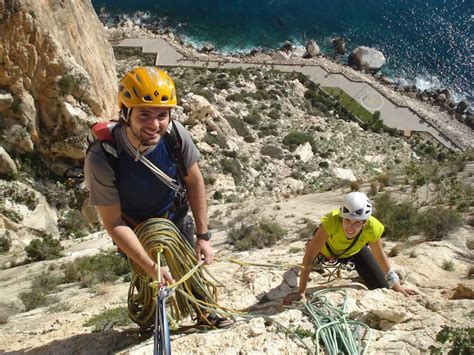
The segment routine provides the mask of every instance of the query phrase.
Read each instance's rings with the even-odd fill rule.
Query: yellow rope
[[[150,258],[158,264],[160,260],[156,255],[163,254],[172,276],[177,282],[169,287],[176,290],[174,301],[174,311],[172,315],[177,321],[194,311],[198,318],[203,318],[206,311],[215,312],[224,315],[232,315],[236,313],[221,307],[217,303],[217,286],[206,279],[204,273],[210,276],[206,268],[197,262],[194,251],[190,245],[183,240],[178,229],[171,221],[161,218],[153,218],[142,223],[135,228],[136,235]],[[142,328],[152,327],[156,304],[156,295],[157,283],[136,263],[129,259],[132,270],[132,275],[128,295],[128,306],[130,318]]]
[[[142,223],[135,228],[136,235],[150,258],[161,267],[161,261],[159,255],[163,255],[173,278],[178,281],[169,287],[176,291],[175,296],[171,298],[172,308],[172,316],[176,322],[194,311],[199,319],[205,319],[204,312],[214,312],[226,316],[245,316],[244,312],[222,307],[217,304],[217,284],[223,285],[211,275],[201,261],[197,264],[194,249],[181,237],[179,229],[170,221],[162,218],[152,218]],[[129,259],[132,270],[132,275],[128,293],[128,308],[130,318],[142,328],[146,329],[153,326],[156,302],[157,283],[137,264],[133,260]],[[305,268],[299,264],[276,264],[254,263],[228,258],[222,258],[218,260],[234,263],[243,266],[291,268]],[[214,280],[217,283],[211,283],[204,274]]]

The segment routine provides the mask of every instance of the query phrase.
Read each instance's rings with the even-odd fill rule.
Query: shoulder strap
[[[188,174],[183,155],[182,150],[182,139],[176,127],[176,125],[171,119],[168,128],[166,134],[165,132],[164,138],[167,143],[171,149],[174,155],[178,162],[178,170],[181,177],[189,176]]]
[[[358,235],[354,238],[352,242],[345,250],[338,254],[335,254],[333,250],[331,248],[327,240],[325,244],[327,249],[333,258],[338,258],[343,255],[348,251],[355,245],[359,238],[362,232],[362,230],[361,230]]]

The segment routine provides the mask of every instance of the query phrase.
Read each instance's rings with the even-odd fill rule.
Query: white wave
[[[439,79],[435,76],[425,77],[427,76],[418,76],[416,77],[415,78],[414,83],[417,88],[418,89],[422,91],[429,90],[434,90],[438,89],[442,87],[442,85]]]

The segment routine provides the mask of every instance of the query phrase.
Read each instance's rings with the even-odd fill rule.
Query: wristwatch
[[[204,233],[197,233],[196,235],[197,239],[201,239],[207,241],[209,241],[211,239],[211,235],[210,231],[208,231]]]

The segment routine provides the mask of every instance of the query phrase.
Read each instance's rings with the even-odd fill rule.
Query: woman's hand
[[[392,287],[392,288],[394,291],[402,293],[403,295],[407,297],[411,295],[417,295],[418,293],[416,290],[404,287],[399,284],[397,284]]]
[[[306,302],[306,299],[305,292],[301,293],[297,292],[293,292],[284,297],[283,301],[283,305],[288,305],[292,303],[294,301],[299,301]]]

